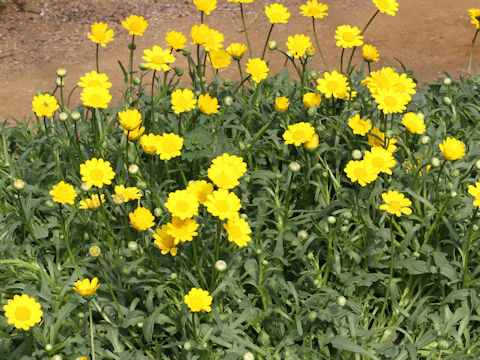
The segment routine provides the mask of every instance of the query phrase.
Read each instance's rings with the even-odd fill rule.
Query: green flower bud
[[[218,260],[217,262],[216,260],[215,266],[216,270],[220,272],[224,272],[227,268],[227,263],[223,260]]]
[[[178,277],[177,273],[171,273],[170,276],[170,280],[176,280]]]
[[[479,170],[480,170],[480,160],[477,160],[475,163],[475,167]]]
[[[180,66],[176,66],[175,65],[174,70],[177,76],[183,76],[184,72],[183,68],[180,67]]]
[[[317,71],[312,71],[311,70],[310,75],[312,79],[317,79],[319,75]]]
[[[185,342],[183,346],[184,350],[189,351],[192,349],[192,344],[188,341],[186,342]]]
[[[136,326],[139,328],[143,328],[144,323],[139,321],[139,322],[136,323]]]
[[[68,120],[68,114],[65,112],[61,112],[59,115],[59,120],[64,122]]]
[[[440,161],[437,157],[433,157],[430,162],[430,163],[432,167],[436,168],[440,166]]]
[[[424,145],[426,145],[430,143],[430,137],[426,135],[421,138],[421,143]]]
[[[458,177],[460,175],[460,171],[457,169],[453,169],[450,173],[451,176],[454,177]]]
[[[299,230],[297,234],[297,238],[301,240],[305,240],[308,238],[308,234],[307,231],[303,230]]]
[[[187,49],[183,50],[183,55],[186,56],[190,56],[191,54],[191,50]]]
[[[139,84],[140,86],[141,81],[142,80],[138,77],[134,77],[133,80],[133,84],[138,86]]]
[[[138,250],[138,243],[135,241],[129,241],[127,247],[128,245],[128,249],[132,252],[134,252]]]
[[[67,74],[67,73],[66,69],[62,68],[60,68],[56,70],[56,75],[61,78],[65,77]]]
[[[72,120],[77,121],[81,119],[81,114],[77,111],[73,111],[71,114],[71,116]]]
[[[299,172],[301,168],[300,164],[297,162],[291,162],[289,165],[289,170],[294,173]]]
[[[231,85],[232,84],[232,80],[228,78],[226,78],[225,80],[224,78],[223,85],[227,87]]]
[[[149,69],[149,67],[147,67],[146,63],[140,63],[139,62],[138,67],[141,71],[145,71]]]
[[[137,183],[137,187],[142,190],[145,190],[147,187],[147,183],[145,181],[141,180],[140,179]]]
[[[340,231],[343,233],[347,233],[349,231],[349,227],[345,225],[343,225],[342,227],[341,225]]]
[[[135,50],[136,48],[136,44],[134,43],[130,43],[129,42],[128,47],[130,50]]]
[[[336,304],[341,307],[344,307],[346,305],[346,301],[347,301],[345,297],[343,296],[338,296],[336,300]]]
[[[227,106],[231,106],[233,102],[233,101],[232,97],[228,96],[227,95],[224,99],[224,104]]]
[[[307,112],[308,116],[313,117],[317,112],[316,106],[312,107],[310,107]]]
[[[450,97],[446,96],[442,99],[444,105],[450,106],[452,103],[452,101]]]
[[[45,349],[48,353],[49,352],[53,349],[53,345],[49,343],[45,345]]]
[[[278,45],[277,42],[272,40],[273,41],[269,41],[268,46],[270,50],[276,50]]]
[[[363,156],[363,155],[361,151],[357,149],[354,149],[356,150],[352,151],[352,156],[354,160],[361,160]]]
[[[318,315],[315,311],[310,311],[312,312],[309,312],[307,316],[308,316],[308,320],[312,321],[316,319],[317,319]]]
[[[331,216],[327,217],[327,220],[328,224],[333,225],[336,223],[336,218],[334,216]]]
[[[56,86],[62,88],[60,87],[64,87],[64,83],[63,78],[58,77],[55,82]]]
[[[17,179],[13,182],[13,186],[17,191],[21,191],[23,190],[25,186],[25,182],[21,179]]]
[[[307,255],[307,258],[310,260],[314,260],[315,256],[314,256],[313,252],[309,252]]]
[[[155,217],[158,217],[162,216],[163,212],[164,211],[160,208],[158,207],[154,209],[154,213]]]
[[[394,136],[394,132],[391,130],[387,130],[385,134],[385,137],[388,139],[392,139]]]
[[[478,231],[479,230],[479,226],[475,224],[472,226],[472,230],[474,231]]]
[[[444,79],[443,80],[443,84],[447,86],[450,86],[452,83],[452,79],[448,77]]]

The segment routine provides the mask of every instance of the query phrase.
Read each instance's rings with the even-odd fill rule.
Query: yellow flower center
[[[393,211],[397,211],[401,209],[402,207],[401,203],[397,201],[391,201],[388,205],[389,208]]]
[[[103,32],[96,32],[93,34],[96,39],[96,40],[100,42],[105,40],[106,38],[106,34]]]
[[[89,174],[91,179],[94,181],[101,181],[104,177],[104,173],[101,169],[95,168],[97,169],[92,169]]]
[[[228,227],[228,234],[232,237],[237,239],[241,238],[242,234],[241,228],[239,226],[233,225]]]
[[[390,6],[390,1],[388,0],[377,0],[377,4],[379,9],[382,10],[387,10]]]
[[[196,309],[202,309],[203,305],[203,298],[196,296],[191,296],[190,298],[191,308]]]
[[[95,79],[89,81],[87,86],[89,87],[98,86],[102,86],[103,84],[99,80]]]
[[[31,311],[28,307],[24,306],[20,306],[15,309],[15,317],[17,320],[24,321],[29,320],[31,317]]]
[[[134,22],[130,22],[129,27],[128,25],[130,31],[135,32],[140,32],[141,28],[141,26],[140,22],[132,21]]]
[[[176,151],[177,149],[177,147],[175,143],[171,141],[168,141],[163,144],[163,151],[166,153],[171,153]]]
[[[383,168],[385,166],[385,162],[383,158],[378,156],[371,159],[373,160],[371,161],[372,165],[378,168]]]
[[[342,37],[343,37],[343,41],[344,40],[347,42],[353,42],[355,39],[355,35],[351,32],[347,32],[345,33],[344,33]]]
[[[398,101],[397,101],[396,97],[392,96],[387,96],[384,98],[384,102],[387,106],[388,107],[396,107],[398,105]]]
[[[305,137],[305,131],[301,129],[300,129],[293,132],[292,136],[294,140],[303,140]]]
[[[164,56],[160,55],[154,55],[151,60],[152,63],[157,64],[164,64],[166,62]]]
[[[339,88],[339,83],[337,81],[331,80],[332,81],[328,81],[327,86],[326,86],[328,90],[332,92],[336,92]]]
[[[97,93],[90,95],[89,100],[90,103],[93,104],[99,104],[103,102],[103,97],[99,94],[95,94]]]
[[[218,211],[221,212],[225,212],[229,210],[229,204],[227,200],[218,200],[215,205]]]
[[[176,210],[179,212],[186,212],[189,208],[189,203],[187,201],[183,200],[178,200],[176,204]]]
[[[361,167],[357,167],[354,171],[354,175],[357,179],[361,179],[365,178],[368,174],[366,170],[365,169]]]

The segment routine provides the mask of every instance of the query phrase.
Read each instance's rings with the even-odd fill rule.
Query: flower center
[[[393,211],[397,211],[401,209],[402,207],[401,203],[397,201],[391,201],[388,205],[391,210]]]
[[[170,141],[168,141],[163,144],[163,148],[164,152],[169,153],[175,152],[177,149],[177,147],[175,143]]]
[[[97,169],[92,169],[90,172],[90,178],[94,181],[100,181],[102,180],[104,176],[104,172],[100,169],[96,168]]]
[[[94,35],[94,36],[98,42],[99,40],[100,42],[105,40],[106,36],[107,35],[103,32],[96,32]]]
[[[357,179],[362,179],[366,177],[367,177],[368,173],[367,172],[364,168],[360,167],[359,167],[354,170],[354,174]]]
[[[31,311],[28,307],[24,306],[20,306],[15,309],[15,316],[17,320],[24,321],[29,320],[31,317]]]
[[[347,32],[343,34],[343,40],[345,40],[347,42],[352,42],[354,41],[356,37],[355,36],[352,32]]]
[[[95,93],[95,94],[90,95],[89,100],[91,104],[98,104],[103,103],[103,97],[100,95]]]
[[[232,237],[236,239],[237,239],[241,238],[242,234],[241,228],[239,226],[233,225],[228,227],[228,234]]]
[[[377,0],[377,4],[379,9],[384,11],[389,9],[390,5],[390,1],[388,0]]]
[[[371,162],[373,166],[377,167],[378,168],[383,168],[385,166],[385,162],[383,158],[381,157],[374,157]]]
[[[187,201],[183,200],[178,200],[176,204],[176,210],[179,212],[186,212],[189,208],[189,203]]]
[[[332,92],[337,92],[337,91],[339,88],[339,83],[336,81],[329,81],[327,84],[327,89]]]
[[[194,309],[202,309],[203,305],[203,298],[194,296],[191,296],[190,299],[191,303],[191,307]]]
[[[218,200],[216,203],[216,207],[219,212],[225,212],[229,210],[229,204],[227,200]]]
[[[89,81],[87,86],[89,87],[98,86],[102,86],[103,84],[99,80],[95,79]]]
[[[398,104],[397,99],[393,96],[387,96],[384,98],[384,102],[387,106],[388,107],[396,107]]]
[[[161,55],[156,55],[152,57],[151,62],[155,64],[164,64],[166,62],[163,56]]]
[[[305,137],[305,131],[300,129],[301,130],[298,130],[294,131],[292,135],[293,135],[293,139],[296,140],[303,140]]]

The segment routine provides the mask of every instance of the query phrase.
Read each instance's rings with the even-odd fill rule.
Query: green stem
[[[472,40],[471,50],[470,53],[468,67],[467,72],[470,73],[471,69],[472,62],[473,56],[474,47],[477,36],[480,30],[480,27],[476,32]]]
[[[183,181],[186,188],[188,185],[188,181],[186,179],[185,175],[181,166],[177,158],[174,158],[176,164],[179,170]]]
[[[111,296],[114,302],[118,312],[121,318],[124,318],[124,315],[121,309],[120,305],[114,292],[110,282],[102,266],[101,268],[100,266],[101,272],[109,290]]]
[[[243,4],[241,2],[240,5],[241,16],[243,27],[245,34],[247,45],[249,53],[249,57],[252,58],[252,53],[250,43],[249,41],[247,29],[244,16],[243,8]]]
[[[96,47],[96,70],[98,74],[99,72],[99,45],[97,42]]]
[[[464,252],[464,264],[463,280],[462,282],[463,286],[461,287],[465,288],[466,286],[468,274],[469,250],[470,251],[471,244],[473,237],[473,228],[479,208],[477,206],[475,209],[469,229],[468,236],[468,240],[466,248]]]
[[[315,17],[312,17],[312,23],[314,35],[316,45],[319,52],[322,58],[322,60],[326,67],[327,71],[330,71],[329,66],[323,53],[320,46],[317,35],[315,24]]]
[[[57,170],[59,175],[62,180],[66,180],[65,179],[61,170],[60,163],[54,148],[51,141],[49,133],[47,123],[46,118],[44,115],[43,120],[44,126],[47,138],[47,141],[55,161]]]
[[[343,74],[343,60],[344,56],[345,48],[342,48],[340,63],[340,73]]]
[[[95,358],[94,338],[94,332],[95,332],[93,319],[91,305],[89,300],[88,303],[89,314],[90,328],[90,338],[91,350],[92,360],[95,360],[96,356]]]
[[[156,71],[154,68],[153,76],[152,76],[151,95],[151,123],[150,125],[154,127],[154,87],[155,81]],[[149,130],[148,127],[147,130]]]
[[[272,23],[269,31],[267,37],[263,50],[261,59],[263,60],[265,56],[266,49],[271,35],[272,31],[274,27],[274,23]]]
[[[41,243],[36,236],[31,222],[31,217],[27,217],[21,198],[21,193],[17,191],[17,199],[19,204],[19,208],[23,218],[24,218],[25,224],[27,228],[27,230],[30,235],[35,242],[40,245]]]
[[[389,278],[388,285],[386,293],[380,315],[379,319],[383,320],[383,317],[390,294],[391,285],[393,280],[394,259],[395,247],[395,243],[394,239],[393,230],[391,226],[390,229],[390,239],[391,243],[390,256],[390,265]],[[391,215],[390,218],[390,223],[393,224],[393,218],[392,220],[393,215]]]
[[[241,156],[245,156],[249,151],[256,143],[265,132],[266,131],[271,127],[276,120],[278,116],[278,112],[277,112],[271,121],[262,127],[259,131],[254,139],[248,147],[243,151],[243,155]]]
[[[59,202],[59,212],[61,227],[62,233],[67,250],[68,253],[73,266],[77,274],[78,278],[78,279],[82,279],[82,277],[74,257],[69,243],[68,234],[66,230],[65,222],[62,211],[62,206]]]
[[[373,16],[370,19],[366,25],[360,33],[360,35],[363,35],[376,16],[377,16],[380,11],[378,9]],[[351,58],[353,58],[355,52],[357,48],[358,47],[354,47],[352,51]]]

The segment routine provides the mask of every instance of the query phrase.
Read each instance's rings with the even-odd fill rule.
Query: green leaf
[[[362,347],[356,344],[350,340],[346,338],[339,336],[335,336],[331,341],[332,346],[337,349],[339,350],[348,351],[366,356],[372,359],[377,360],[379,359],[373,354]]]

